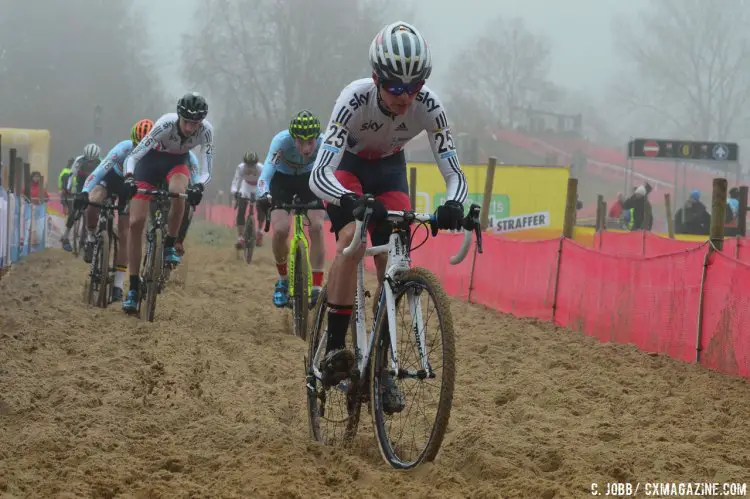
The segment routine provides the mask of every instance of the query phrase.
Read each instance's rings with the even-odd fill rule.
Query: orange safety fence
[[[519,241],[484,233],[484,254],[470,253],[462,263],[454,266],[448,262],[460,245],[462,235],[445,233],[429,239],[412,254],[413,264],[428,268],[438,276],[446,292],[455,297],[518,316],[536,318],[578,331],[606,342],[632,344],[645,351],[662,353],[687,362],[699,360],[702,365],[721,372],[750,378],[750,335],[746,332],[750,319],[750,241],[746,238],[726,238],[723,252],[710,251],[709,242],[675,240],[645,232],[604,232],[594,235],[593,247],[586,247],[574,241],[561,238],[532,241]],[[202,203],[195,214],[200,218],[229,227],[234,226],[234,211],[231,206]],[[326,254],[329,261],[335,256],[335,237],[326,222]],[[424,228],[414,234],[412,247],[422,242]],[[374,271],[373,258],[366,258],[366,269]]]
[[[569,240],[564,240],[556,300],[555,323],[570,329],[583,332],[605,342],[631,343],[646,351],[662,353],[688,362],[695,358],[699,297],[705,249],[699,248],[655,257],[619,256],[607,254],[583,247]]]
[[[730,250],[723,253],[713,252],[705,265],[710,246],[708,242],[673,240],[648,233],[605,233],[602,251],[562,238],[538,241],[517,241],[485,234],[483,254],[469,254],[462,264],[453,267],[448,261],[460,244],[460,235],[441,233],[412,254],[413,263],[428,268],[438,276],[447,292],[453,296],[518,316],[538,318],[596,338],[604,342],[631,344],[645,351],[660,353],[687,362],[695,362],[701,349],[700,364],[715,370],[750,378],[750,335],[743,334],[743,324],[750,323],[750,264],[735,259]],[[727,249],[740,247],[740,252],[750,256],[750,243],[744,239],[728,238],[725,243]],[[334,234],[328,233],[326,240],[328,260],[335,256]],[[369,257],[366,267],[373,270]]]
[[[737,260],[719,252],[713,252],[709,258],[704,286],[703,301],[702,332],[700,344],[701,350],[701,364],[714,370],[750,378],[750,335],[748,335],[748,324],[750,324],[750,265]]]

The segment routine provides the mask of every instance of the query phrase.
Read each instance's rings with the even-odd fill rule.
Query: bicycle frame
[[[371,256],[387,253],[388,257],[381,291],[378,297],[374,318],[376,319],[381,307],[385,306],[390,338],[391,362],[391,372],[399,377],[432,377],[433,374],[426,355],[424,327],[419,298],[410,293],[407,297],[413,320],[412,329],[418,347],[422,372],[403,371],[399,367],[394,290],[398,274],[411,269],[410,247],[410,233],[408,228],[400,227],[391,234],[388,244],[366,248],[364,256]],[[357,344],[355,355],[357,367],[360,373],[366,372],[377,335],[375,320],[369,332],[365,328],[364,257],[358,261],[354,316],[355,317]],[[481,254],[481,232],[474,228],[463,228],[464,239],[459,252],[450,259],[450,264],[457,265],[467,256],[474,232],[478,233],[478,250]],[[388,218],[398,222],[412,221],[436,223],[434,215],[400,211],[388,211]],[[353,241],[343,252],[346,256],[352,254],[366,241],[368,212],[364,221],[357,221]],[[324,342],[320,340],[313,363],[315,376],[320,379],[322,375],[318,367],[325,349]],[[478,221],[478,206],[474,218]]]
[[[294,213],[294,231],[290,243],[290,247],[288,260],[289,284],[289,296],[294,297],[298,294],[295,285],[295,260],[294,256],[298,245],[301,243],[304,249],[304,254],[307,261],[307,269],[311,268],[310,263],[309,242],[304,232],[304,219],[305,215],[301,213]],[[308,292],[307,296],[311,296],[312,286],[312,272],[310,271],[307,276],[307,281]]]
[[[291,204],[283,203],[274,205],[275,208],[292,210],[294,214],[294,231],[291,239],[287,262],[288,266],[289,298],[297,296],[297,291],[294,284],[295,280],[295,265],[294,256],[299,244],[303,245],[308,270],[311,269],[310,256],[309,248],[310,244],[304,232],[304,220],[306,217],[306,210],[311,209],[324,209],[323,205],[317,202],[303,204],[299,203],[299,197],[295,195]],[[270,225],[270,214],[274,208],[270,206],[267,211],[264,231],[268,232]],[[310,296],[312,291],[312,272],[310,271],[307,276],[307,286],[308,296]]]

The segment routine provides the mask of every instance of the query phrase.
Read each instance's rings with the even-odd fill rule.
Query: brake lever
[[[480,206],[476,204],[472,204],[464,221],[464,230],[472,230],[475,232],[477,243],[477,251],[481,254],[483,253],[482,244],[482,233],[480,221]]]

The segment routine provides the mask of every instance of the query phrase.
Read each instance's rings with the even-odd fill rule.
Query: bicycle
[[[243,237],[245,241],[243,251],[245,260],[247,264],[251,264],[256,242],[256,233],[255,208],[256,198],[254,194],[249,197],[239,196],[239,198],[247,201],[249,208],[249,213],[246,218],[244,228]],[[239,259],[239,248],[238,249],[237,256]]]
[[[294,216],[294,231],[291,239],[288,259],[289,287],[289,301],[287,306],[292,309],[294,325],[294,334],[303,340],[307,339],[307,328],[309,305],[309,300],[312,290],[312,277],[309,250],[309,242],[304,232],[305,220],[307,210],[325,209],[320,199],[309,203],[301,203],[299,196],[295,194],[291,203],[275,203],[267,210],[265,222],[264,232],[268,232],[270,227],[270,212],[274,209],[290,210]]]
[[[144,257],[138,293],[138,311],[140,318],[153,323],[156,306],[156,296],[162,292],[168,279],[171,269],[171,265],[165,262],[163,257],[164,249],[164,239],[167,234],[167,216],[170,198],[176,198],[187,199],[187,194],[172,193],[164,189],[149,190],[145,189],[138,189],[137,193],[153,196],[155,200],[154,210],[150,209],[146,233],[146,251]],[[145,297],[145,308],[141,305]]]
[[[86,282],[85,303],[102,308],[106,308],[110,302],[111,291],[114,284],[115,270],[115,263],[118,257],[119,241],[114,225],[114,214],[117,209],[113,196],[109,196],[101,204],[88,201],[88,205],[100,208],[89,274]]]
[[[411,249],[411,225],[416,222],[422,225],[436,225],[436,216],[412,211],[388,211],[388,218],[394,225],[388,244],[367,248],[364,255],[388,254],[388,260],[383,285],[377,298],[372,329],[368,332],[365,327],[364,257],[358,262],[355,306],[349,328],[352,339],[356,362],[349,376],[335,386],[323,386],[319,365],[326,351],[327,329],[322,324],[327,315],[325,306],[327,286],[323,290],[314,315],[305,363],[309,426],[312,438],[317,441],[332,444],[337,440],[336,426],[345,426],[341,440],[348,446],[356,434],[362,404],[368,404],[381,456],[395,469],[411,469],[426,461],[433,461],[439,450],[447,428],[451,410],[455,375],[455,354],[453,324],[448,298],[436,276],[426,269],[411,266],[410,252],[422,245]],[[440,374],[438,401],[431,404],[409,401],[395,412],[386,412],[382,399],[383,388],[381,378],[385,375],[393,376],[393,382],[434,382]],[[437,406],[431,429],[425,429],[426,441],[413,458],[405,457],[406,442],[394,442],[400,433],[390,428],[402,414],[403,408],[419,405],[427,428],[429,419],[425,412],[432,406]],[[479,225],[479,205],[472,205],[463,223],[463,241],[458,253],[449,260],[454,265],[461,263],[468,253],[473,232],[476,236],[477,252],[482,253],[481,232]],[[425,327],[431,315],[423,313],[421,304],[423,295],[434,301],[440,338],[429,350]],[[343,251],[347,256],[366,243],[366,228],[372,209],[368,203],[363,221],[356,221],[353,242]],[[404,333],[399,334],[396,325],[396,311],[405,296],[409,310],[401,314],[406,322]],[[438,347],[443,350],[436,366],[435,358],[429,359],[427,354]],[[415,341],[402,352],[398,352],[398,339]],[[333,436],[329,437],[320,422],[334,424]],[[343,405],[341,419],[328,415]],[[401,391],[415,394],[424,387],[410,387]],[[406,368],[410,356],[414,358],[414,368]]]
[[[72,241],[73,255],[77,258],[82,250],[85,246],[87,234],[87,230],[83,222],[83,211],[79,209],[74,212],[73,236]]]

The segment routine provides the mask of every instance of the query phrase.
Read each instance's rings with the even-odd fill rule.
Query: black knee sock
[[[328,303],[328,335],[326,353],[334,350],[341,349],[345,347],[346,332],[349,325],[353,307],[352,305],[337,305]]]

